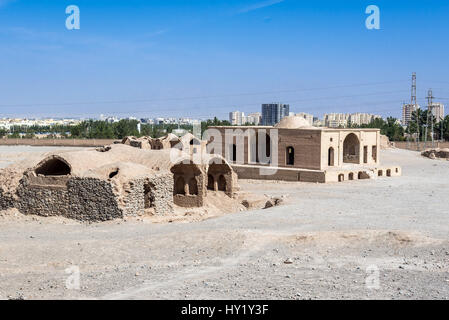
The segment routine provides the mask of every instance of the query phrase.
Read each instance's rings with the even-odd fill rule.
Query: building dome
[[[275,128],[283,128],[296,129],[300,128],[309,129],[314,127],[309,124],[309,122],[302,117],[300,116],[287,116],[282,119],[279,123],[275,125]]]

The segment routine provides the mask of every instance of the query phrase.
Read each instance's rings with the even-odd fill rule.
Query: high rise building
[[[260,124],[262,120],[262,116],[261,113],[257,112],[256,113],[252,113],[247,115],[245,118],[245,123],[254,124],[254,125],[258,125]]]
[[[433,103],[431,107],[431,111],[433,115],[436,119],[437,124],[438,123],[442,120],[443,120],[445,115],[444,106],[442,103]]]
[[[335,128],[353,126],[353,125],[358,126],[371,123],[375,118],[381,118],[381,116],[372,114],[364,113],[354,113],[350,114],[336,113],[329,114],[324,114],[324,120],[325,126],[331,128]]]
[[[418,105],[407,104],[403,104],[402,111],[402,125],[404,126],[408,126],[412,119],[412,113],[421,107]]]
[[[325,114],[324,117],[325,126],[330,128],[347,127],[348,123],[349,116],[348,114],[338,113],[333,113],[329,114]]]
[[[245,116],[243,112],[238,111],[234,111],[229,113],[229,120],[232,125],[242,125],[246,123],[245,119],[244,121]]]
[[[349,125],[354,125],[358,126],[371,123],[374,119],[378,118],[382,118],[381,117],[380,115],[376,115],[364,113],[352,113],[354,114],[350,114],[348,119]]]
[[[272,126],[278,123],[284,117],[289,115],[289,104],[273,103],[271,104],[262,104],[262,125],[271,126]]]

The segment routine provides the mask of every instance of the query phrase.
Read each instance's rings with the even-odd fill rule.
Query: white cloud
[[[286,0],[266,0],[268,1],[260,2],[255,4],[239,10],[239,13],[245,13],[249,12],[263,8],[271,6],[284,2]]]

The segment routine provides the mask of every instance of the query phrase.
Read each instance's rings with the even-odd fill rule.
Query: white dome
[[[292,129],[301,128],[313,128],[313,126],[311,126],[307,120],[300,116],[287,116],[282,119],[279,123],[274,126],[277,128],[288,128]]]

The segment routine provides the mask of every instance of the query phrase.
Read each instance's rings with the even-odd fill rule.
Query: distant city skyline
[[[93,118],[103,114],[125,117],[190,117],[200,119],[214,118],[227,119],[229,111],[236,108],[247,114],[259,111],[261,104],[273,101],[282,101],[295,111],[313,114],[321,119],[327,113],[369,113],[402,118],[401,104],[410,102],[410,74],[417,72],[417,103],[425,107],[427,91],[432,87],[436,102],[449,103],[448,58],[449,44],[447,39],[449,3],[445,1],[375,1],[381,13],[381,30],[367,30],[365,25],[367,1],[345,1],[318,0],[311,2],[284,0],[269,2],[254,0],[233,0],[213,3],[203,0],[193,2],[156,0],[152,1],[137,0],[97,1],[78,0],[74,2],[15,0],[0,3],[0,117],[60,117]],[[65,9],[70,3],[80,7],[81,23],[79,30],[67,30]]]

